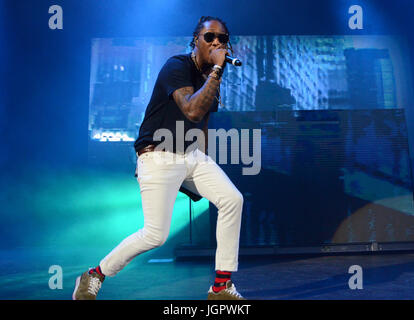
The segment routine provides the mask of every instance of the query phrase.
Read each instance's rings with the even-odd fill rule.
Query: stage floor
[[[249,257],[240,257],[239,272],[233,274],[233,279],[238,290],[248,299],[273,300],[303,300],[362,299],[414,299],[414,253],[320,256],[306,256],[277,257],[273,256]],[[0,300],[62,300],[71,299],[76,277],[87,268],[93,266],[93,261],[104,254],[106,250],[62,250],[56,251],[39,248],[20,248],[15,250],[1,251],[0,274]],[[152,262],[142,258],[133,261],[115,277],[107,277],[99,294],[99,299],[108,300],[205,300],[207,291],[214,278],[214,262],[212,258],[198,258],[166,262]],[[351,265],[360,265],[363,270],[363,289],[350,290],[348,283],[351,276],[348,272]],[[49,267],[56,264],[61,266],[63,271],[63,289],[49,289]]]

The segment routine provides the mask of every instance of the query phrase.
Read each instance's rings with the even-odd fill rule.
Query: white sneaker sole
[[[72,300],[77,300],[76,297],[76,293],[80,283],[81,276],[80,276],[78,277],[77,277],[75,285],[75,288],[72,295]]]

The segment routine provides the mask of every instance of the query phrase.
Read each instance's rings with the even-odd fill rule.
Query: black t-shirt
[[[173,140],[174,146],[172,151],[177,152],[183,152],[195,141],[184,141],[184,150],[177,149],[176,138],[176,121],[183,121],[184,129],[184,137],[188,130],[195,128],[202,129],[205,125],[207,115],[211,112],[216,112],[218,108],[218,103],[216,98],[213,102],[209,112],[204,116],[203,120],[197,123],[189,121],[175,102],[172,96],[174,91],[181,88],[190,86],[194,87],[194,92],[198,91],[203,85],[205,81],[201,74],[197,69],[189,53],[183,55],[177,55],[169,58],[160,71],[157,78],[150,101],[147,107],[144,118],[139,131],[139,135],[134,145],[136,151],[151,144],[158,145],[163,141],[153,141],[154,133],[157,129],[164,128],[170,130],[173,136]]]

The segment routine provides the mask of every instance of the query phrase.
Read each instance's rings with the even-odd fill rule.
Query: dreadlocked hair
[[[217,21],[221,23],[225,30],[228,35],[230,36],[230,34],[226,25],[226,23],[219,18],[210,16],[202,16],[199,20],[197,25],[193,33],[193,37],[191,43],[190,41],[190,46],[193,50],[195,47],[195,41],[198,37],[200,32],[203,27],[204,23],[208,21]],[[234,52],[230,40],[227,44],[227,49],[231,51],[232,55],[234,55]]]

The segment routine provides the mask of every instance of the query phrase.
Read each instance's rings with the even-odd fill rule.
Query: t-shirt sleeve
[[[185,87],[193,86],[191,79],[191,71],[190,66],[187,62],[177,58],[171,57],[165,64],[162,68],[159,75],[161,81],[169,98],[172,94],[176,90]]]

